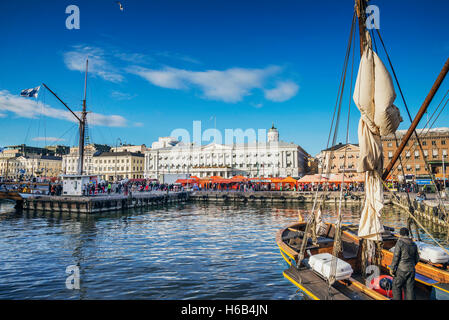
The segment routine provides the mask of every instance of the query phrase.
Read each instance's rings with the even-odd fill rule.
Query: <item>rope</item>
[[[425,137],[430,133],[430,129],[431,129],[441,113],[444,109],[449,101],[449,99],[448,99],[431,125],[428,129],[426,133],[421,136]],[[433,117],[436,112],[445,98],[449,90],[448,90],[440,103],[437,108],[434,112],[431,117],[431,119],[429,119],[424,127],[425,130],[425,128]],[[440,196],[438,192],[439,202],[439,208],[443,208],[442,212],[443,211],[446,215],[444,204],[442,202],[442,198],[441,200]],[[416,146],[412,146],[406,151],[411,152],[412,152],[416,150]],[[400,163],[403,174],[405,177],[404,168],[404,164]],[[426,158],[423,151],[422,150],[422,155],[424,159]],[[429,171],[429,167],[426,167],[427,171]],[[410,158],[406,161],[407,164]],[[434,181],[433,181],[435,185],[436,188],[436,185]],[[397,142],[396,140],[396,144],[397,146]],[[408,196],[408,192],[407,190],[407,194]],[[398,167],[395,168],[398,169]],[[432,174],[431,177],[433,177]]]
[[[410,196],[408,190],[406,190],[408,205],[410,209],[410,212],[412,212],[412,204],[410,198]],[[402,163],[402,158],[403,157],[399,156],[399,159],[401,167],[403,177],[405,177],[405,173],[403,164]],[[396,148],[398,148],[398,140],[396,134],[397,133],[394,133],[395,139]],[[421,240],[420,237],[417,227],[416,229],[417,237],[419,241]],[[411,224],[409,220],[408,225],[408,227],[412,233],[411,227]]]
[[[333,257],[331,262],[331,266],[328,291],[330,291],[330,287],[335,283],[338,255],[342,250],[341,235],[341,226],[342,220],[341,209],[343,196],[343,192],[345,185],[345,180],[347,153],[347,148],[345,148],[343,166],[342,179],[342,183],[340,188],[340,192],[338,213],[334,240],[333,251]],[[354,62],[355,50],[352,44],[353,40],[351,36],[351,41],[349,45],[352,46],[352,57],[351,70],[350,91],[351,93],[353,88]],[[349,96],[348,111],[347,121],[346,136],[346,144],[348,144],[349,140],[350,117],[351,103],[351,96]],[[355,39],[355,32],[353,32],[354,37]],[[342,95],[341,100],[342,102]]]
[[[425,133],[424,132],[426,128],[430,122],[433,118],[436,112],[437,111],[449,92],[449,90],[448,89],[445,95],[430,118],[426,123],[423,129],[422,130],[421,137],[425,139],[430,132],[430,131],[433,127],[436,121],[441,114],[444,110],[449,101],[449,98],[448,98],[440,111],[437,116],[429,127]],[[417,146],[415,144],[406,150],[409,152],[411,152],[415,151]],[[405,161],[406,165],[410,159],[410,158]],[[395,171],[397,168],[396,166]]]
[[[449,255],[449,251],[440,244],[427,230],[419,221],[409,210],[409,208],[407,208],[403,205],[400,202],[400,201],[399,197],[390,190],[387,187],[387,190],[391,193],[393,197],[395,197],[398,202],[397,204],[404,209],[415,222],[435,243]],[[386,187],[384,180],[383,182],[384,186]]]
[[[386,54],[390,67],[392,71],[397,85],[409,118],[411,123],[413,121],[409,110],[403,93],[400,85],[394,68],[383,40],[380,34],[380,32],[378,28],[376,28],[377,33]],[[435,186],[436,188],[436,183],[430,166],[428,162],[424,156],[424,151],[421,142],[417,133],[414,129],[414,133],[424,160],[427,169],[431,178],[432,182]],[[438,199],[440,204],[441,208],[445,214],[447,216],[445,208],[439,192],[437,192]]]
[[[326,149],[330,148],[329,147],[330,137],[334,127],[333,145],[335,144],[336,136],[337,136],[339,119],[341,110],[341,97],[344,89],[346,76],[346,72],[349,58],[353,32],[356,19],[356,15],[354,12],[352,19],[351,29],[348,41],[348,46],[347,48],[344,62],[343,75],[341,79],[338,93],[337,97],[337,101],[340,101],[338,109],[337,108],[337,103],[334,109],[334,113]],[[297,267],[299,268],[305,255],[305,250],[309,237],[310,230],[311,226],[315,223],[315,212],[317,203],[318,195],[318,186],[315,195],[314,200],[310,217],[307,222],[306,227],[303,238],[300,251],[298,254],[298,262]],[[330,165],[332,161],[333,150],[331,150],[329,157],[330,162],[327,168],[325,176],[329,176],[330,172]],[[338,112],[336,117],[335,128],[333,123],[335,116],[336,111]],[[321,182],[322,176],[320,176],[319,184]]]

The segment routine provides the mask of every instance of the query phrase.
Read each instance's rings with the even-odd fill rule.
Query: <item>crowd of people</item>
[[[194,184],[163,183],[153,180],[142,180],[125,180],[117,183],[102,181],[97,183],[93,182],[83,185],[82,190],[84,196],[91,196],[109,194],[122,194],[127,195],[131,192],[148,192],[159,191],[166,192],[190,190],[195,191],[237,191],[241,192],[270,191],[288,191],[303,192],[326,191],[341,191],[341,183],[311,183],[291,184],[287,183],[283,184],[266,183],[247,181],[228,183],[215,183],[211,182],[203,184],[193,183]],[[26,183],[11,184],[3,180],[0,184],[0,191],[16,191],[26,193],[44,194],[56,196],[62,195],[63,188],[61,183],[54,183],[48,182],[48,184],[30,182]],[[416,194],[416,200],[420,202],[428,199],[425,194],[433,191],[430,186],[421,186],[414,182],[399,183],[397,182],[387,182],[387,188],[395,192],[406,192]],[[347,194],[364,191],[364,183],[356,182],[345,183],[343,191]],[[444,190],[444,184],[440,181],[436,181],[436,188],[439,191]],[[446,190],[449,190],[449,180],[446,184]]]
[[[202,186],[197,184],[190,185],[191,189],[197,191],[243,191],[241,192],[250,191],[341,191],[341,185],[332,183],[330,184],[314,184],[310,183],[304,184],[282,184],[277,186],[271,183],[243,182],[233,182],[232,184],[222,183],[207,183]],[[347,183],[344,187],[344,191],[364,191],[363,183]]]
[[[102,194],[121,194],[128,195],[131,191],[131,193],[138,192],[148,192],[157,191],[166,192],[183,191],[184,189],[181,185],[162,183],[157,182],[153,181],[152,182],[142,181],[130,181],[114,183],[108,182],[104,182],[97,183],[90,183],[83,186],[83,195],[88,196],[92,196]]]

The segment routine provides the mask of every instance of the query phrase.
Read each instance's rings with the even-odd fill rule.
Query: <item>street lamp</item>
[[[120,141],[120,145],[122,145],[122,142],[120,138],[117,138],[116,142],[116,146],[115,153],[116,153],[115,158],[115,182],[117,182],[117,155],[118,141]]]

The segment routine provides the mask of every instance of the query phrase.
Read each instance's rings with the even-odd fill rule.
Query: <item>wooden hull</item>
[[[23,200],[24,196],[18,192],[12,191],[1,191],[0,194],[0,200],[11,200],[18,201]]]

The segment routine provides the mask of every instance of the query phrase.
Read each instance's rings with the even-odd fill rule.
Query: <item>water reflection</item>
[[[307,216],[309,208],[303,205],[246,205],[182,204],[99,214],[94,216],[60,213],[16,213],[12,203],[0,202],[0,248],[2,255],[0,266],[0,298],[5,299],[301,299],[294,286],[281,276],[285,266],[275,243],[275,234],[281,228],[297,220],[299,214]],[[72,290],[65,289],[66,268],[69,264],[80,266],[81,290]],[[385,224],[397,228],[406,225],[406,216],[393,208],[387,207],[383,218]],[[360,207],[344,206],[342,213],[344,222],[358,222]],[[336,207],[327,205],[323,213],[327,221],[335,221]],[[434,236],[446,245],[446,232],[441,228],[434,228]]]

